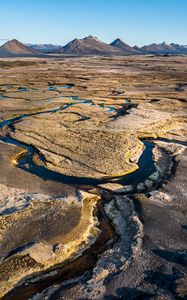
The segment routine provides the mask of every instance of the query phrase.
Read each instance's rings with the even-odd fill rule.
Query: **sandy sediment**
[[[53,58],[4,60],[1,65],[0,88],[0,116],[1,120],[25,114],[36,114],[22,119],[10,126],[5,125],[0,131],[1,136],[9,136],[33,146],[44,156],[43,162],[38,154],[32,158],[35,163],[62,174],[79,177],[97,179],[122,176],[136,170],[138,160],[144,148],[141,139],[163,137],[171,142],[155,141],[155,147],[152,152],[156,171],[147,178],[129,186],[122,186],[115,182],[106,183],[96,188],[81,186],[96,194],[79,192],[79,188],[49,180],[45,180],[14,166],[25,156],[25,149],[0,142],[0,194],[1,266],[1,296],[13,289],[17,283],[27,283],[27,279],[37,274],[43,276],[41,272],[59,264],[75,261],[73,274],[77,274],[80,262],[73,260],[79,256],[84,265],[86,260],[81,255],[85,249],[91,249],[100,255],[96,264],[94,258],[89,280],[85,279],[65,289],[64,283],[47,289],[52,299],[66,299],[114,297],[132,299],[140,296],[144,299],[149,296],[185,297],[185,270],[181,262],[185,263],[186,243],[184,237],[184,231],[186,211],[186,188],[184,172],[186,165],[186,157],[183,152],[187,133],[186,122],[187,96],[186,57],[172,57],[137,56],[133,57]],[[103,248],[98,251],[98,241],[102,228],[98,228],[98,220],[94,213],[95,207],[100,199],[100,192],[108,199],[105,209],[108,221],[114,228],[119,238],[114,245],[109,241],[107,250]],[[67,84],[72,84],[71,89],[61,87]],[[164,277],[170,285],[164,285]],[[163,273],[157,277],[158,270]]]
[[[63,263],[80,255],[88,247],[93,243],[101,231],[97,227],[98,223],[97,218],[93,216],[94,208],[100,197],[83,192],[80,195],[80,200],[71,198],[67,199],[46,199],[47,197],[42,198],[42,195],[34,195],[33,200],[30,194],[31,199],[26,208],[22,203],[22,208],[18,207],[19,211],[9,214],[0,217],[1,245],[1,262],[0,266],[1,272],[1,295],[7,292],[18,282],[26,276],[36,272],[40,272],[60,263]],[[19,195],[12,191],[12,201],[16,206],[18,204],[15,198]]]

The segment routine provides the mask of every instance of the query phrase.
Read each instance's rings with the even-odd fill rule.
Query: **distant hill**
[[[26,44],[26,46],[37,51],[44,53],[53,53],[60,49],[61,47],[62,49],[62,45],[45,44]]]
[[[59,53],[67,54],[82,55],[90,55],[109,54],[120,54],[121,51],[117,48],[107,44],[95,37],[90,35],[91,36],[86,37],[82,39],[74,39],[74,40],[70,42],[59,50]]]
[[[39,54],[39,52],[35,50],[28,47],[22,43],[15,39],[14,39],[7,42],[3,45],[0,48],[0,55],[6,56],[7,55],[35,55]]]
[[[167,44],[164,42],[160,44],[158,44],[154,43],[150,45],[144,46],[138,49],[141,51],[146,54],[146,53],[149,54],[187,54],[187,48],[185,46],[172,43],[173,44]]]
[[[124,54],[130,55],[131,54],[141,54],[141,51],[138,49],[134,47],[132,47],[125,43],[125,42],[118,38],[119,39],[114,40],[110,45],[115,47],[119,49],[121,53],[122,52]]]
[[[173,47],[174,47],[175,50],[179,53],[187,54],[187,46],[183,45],[176,44],[174,43],[169,44]]]

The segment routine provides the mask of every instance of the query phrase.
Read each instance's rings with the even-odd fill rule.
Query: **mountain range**
[[[147,45],[142,47],[134,46],[133,47],[129,45],[120,39],[119,38],[115,40],[110,44],[107,44],[95,37],[91,35],[82,39],[74,39],[64,46],[59,45],[45,44],[24,44],[15,39],[7,42],[0,47],[0,56],[5,56],[24,55],[35,56],[45,54],[51,54],[77,55],[132,55],[155,54],[187,54],[187,46],[172,43],[170,44],[163,43],[159,44],[153,43],[155,44]]]
[[[146,54],[146,53],[151,54],[149,53],[155,54],[159,53],[160,54],[187,54],[187,47],[185,46],[172,43],[171,44],[167,44],[164,42],[160,44],[156,44],[154,43],[150,45],[139,48],[140,50],[141,51]]]
[[[25,45],[31,49],[33,49],[43,53],[51,53],[55,52],[59,49],[63,47],[61,45],[45,44],[27,44]]]

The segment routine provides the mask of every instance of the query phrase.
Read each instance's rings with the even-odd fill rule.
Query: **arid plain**
[[[187,177],[187,56],[157,56],[151,55],[98,57],[62,57],[57,55],[40,58],[0,58],[0,239],[0,298],[5,299],[181,299],[187,298]]]

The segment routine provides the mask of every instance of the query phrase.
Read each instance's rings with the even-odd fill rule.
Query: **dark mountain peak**
[[[121,39],[119,38],[115,39],[111,44],[111,45],[115,46],[119,45],[118,46],[122,45],[126,45],[130,46]]]
[[[77,38],[76,38],[71,41],[72,42],[77,42],[81,40]]]
[[[134,48],[134,47],[129,46],[129,45],[119,38],[118,38],[114,40],[110,45],[119,49],[120,49],[120,51],[124,54],[140,54],[140,51],[139,50]]]
[[[111,44],[120,43],[125,43],[121,40],[123,39],[118,38],[114,40]]]
[[[133,49],[140,51],[140,47],[139,47],[136,45],[132,47],[135,48]]]

